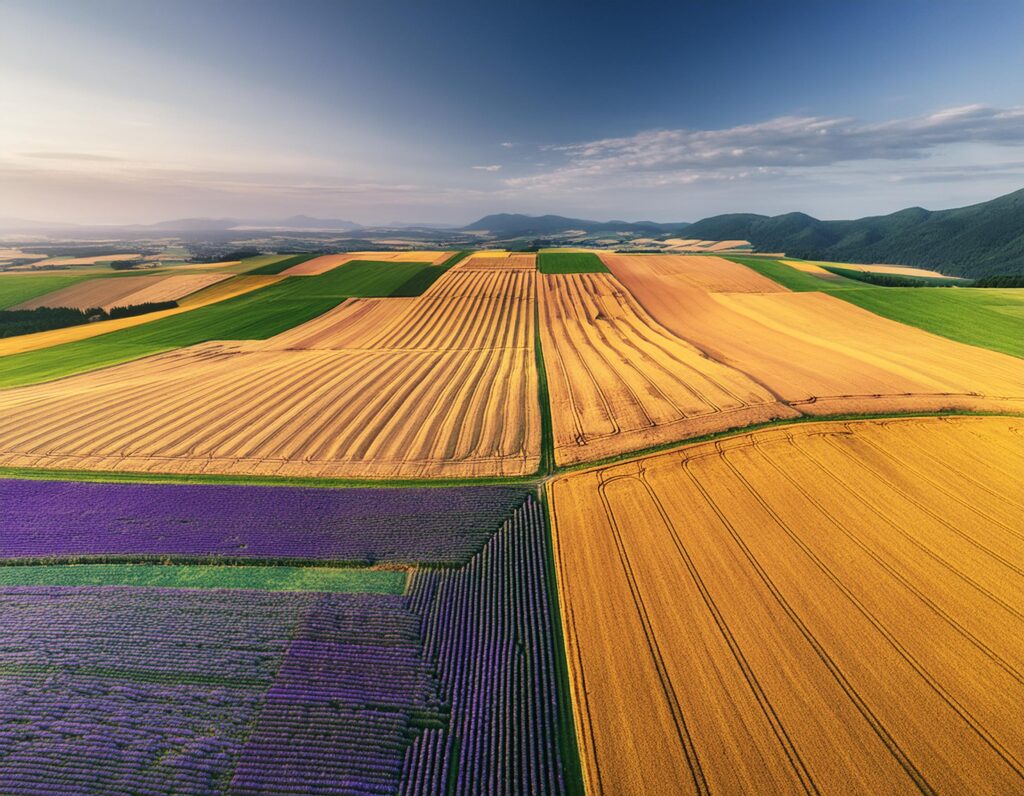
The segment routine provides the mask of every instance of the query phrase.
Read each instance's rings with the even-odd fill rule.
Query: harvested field
[[[74,266],[93,265],[104,262],[114,262],[136,260],[144,256],[140,253],[122,253],[118,254],[95,255],[78,257],[54,257],[34,263],[35,266],[50,266],[54,265],[63,266]]]
[[[793,410],[778,403],[771,393],[734,368],[711,359],[658,324],[613,276],[606,274],[540,275],[541,332],[551,399],[555,454],[558,465],[597,459],[730,428],[798,414]]]
[[[179,302],[179,307],[147,314],[116,319],[8,338],[0,340],[0,357],[47,348],[67,343],[88,339],[119,330],[138,326],[232,298],[275,283],[284,278],[277,276],[239,276],[229,280],[219,281],[213,286],[193,293]]]
[[[615,276],[632,289],[635,282],[654,277],[671,277],[678,285],[702,289],[711,292],[751,292],[758,293],[781,292],[785,290],[782,286],[742,265],[719,257],[696,255],[623,255],[602,253],[601,258]]]
[[[39,296],[17,305],[14,309],[34,309],[40,307],[69,307],[81,309],[96,308],[109,309],[115,306],[125,306],[128,298],[133,294],[150,287],[168,277],[156,275],[139,276],[109,277],[83,280],[50,293]]]
[[[1015,418],[929,418],[797,425],[752,433],[560,478],[549,486],[554,518],[554,543],[579,747],[590,793],[758,793],[769,792],[876,793],[1018,793],[1024,788],[1024,737],[1018,707],[1024,703],[1024,502],[1018,478],[1023,422]]]
[[[136,305],[155,302],[177,301],[183,298],[228,278],[229,274],[215,273],[187,274],[166,276],[125,297],[123,301],[125,305],[129,304]]]
[[[323,274],[345,263],[357,260],[377,262],[423,262],[435,265],[442,263],[451,255],[451,251],[403,251],[401,252],[354,252],[339,254],[325,255],[311,259],[293,266],[283,272],[284,276],[309,275]]]
[[[613,260],[611,265],[646,310],[663,325],[707,354],[747,375],[799,411],[813,415],[900,411],[931,411],[949,409],[1004,411],[1024,411],[1024,369],[1020,360],[996,352],[975,348],[881,317],[835,297],[818,292],[722,293],[693,288],[690,280],[620,268]]]
[[[492,273],[451,269],[421,299],[376,301],[352,300],[321,317],[264,342],[210,343],[51,383],[0,392],[0,463],[75,469],[384,478],[516,476],[534,472],[539,465],[540,423],[533,338],[534,274],[515,271]],[[353,334],[349,323],[363,311],[373,319]]]
[[[454,267],[463,270],[513,270],[536,271],[536,254],[520,254],[500,252],[482,252],[473,254],[460,262]]]
[[[949,276],[933,270],[909,266],[882,264],[869,264],[835,263],[826,262],[821,264],[847,269],[872,273],[928,278],[934,278],[947,279]]]

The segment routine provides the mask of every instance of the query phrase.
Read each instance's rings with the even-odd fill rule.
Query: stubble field
[[[87,469],[345,477],[417,477],[518,476],[534,472],[539,465],[540,427],[536,370],[533,347],[534,272],[512,266],[506,270],[452,269],[419,299],[351,299],[329,313],[263,342],[214,342],[59,381],[0,393],[0,461],[7,465]]]
[[[1024,559],[1020,521],[1024,500],[1016,474],[1024,464],[1022,420],[1012,418],[932,418],[800,425],[751,433],[558,479],[548,488],[553,504],[555,547],[581,756],[590,793],[720,792],[1017,793],[1024,782],[1024,739],[1017,706],[1024,703]]]

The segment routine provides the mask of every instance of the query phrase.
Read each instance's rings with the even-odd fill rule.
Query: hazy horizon
[[[824,219],[878,215],[916,205],[935,210],[981,202],[1024,186],[1024,50],[1017,39],[1024,23],[1024,4],[1009,2],[730,3],[729,7],[632,3],[627,14],[607,5],[551,4],[240,2],[156,4],[2,0],[0,21],[0,216],[61,223],[144,224],[185,217],[268,219],[299,215],[347,219],[369,226],[397,221],[462,225],[493,212],[549,213],[602,220],[692,221],[722,212],[805,212]]]

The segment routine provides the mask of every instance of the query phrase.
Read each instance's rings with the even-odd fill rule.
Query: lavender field
[[[140,486],[3,481],[0,546],[8,562],[112,555],[149,557],[223,555],[225,539],[243,538],[250,558],[282,558],[297,548],[304,559],[326,539],[333,555],[408,560],[423,554],[433,566],[411,568],[405,594],[146,588],[135,586],[0,586],[0,782],[3,793],[267,793],[422,794],[500,792],[562,793],[570,788],[561,721],[568,707],[558,687],[557,647],[548,592],[546,532],[541,506],[528,494],[515,489],[306,491],[320,500],[302,501],[289,490],[260,490],[250,503],[233,488]],[[417,534],[417,508],[426,508],[423,535]],[[248,525],[232,512],[248,504]],[[302,531],[288,525],[284,511],[293,512]]]
[[[315,489],[309,488],[217,485],[115,484],[0,479],[0,559],[46,560],[172,558],[177,560],[218,558],[293,561],[385,562],[417,564],[462,564],[481,549],[501,522],[526,498],[525,490],[509,487]]]

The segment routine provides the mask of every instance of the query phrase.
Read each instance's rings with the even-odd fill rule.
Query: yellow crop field
[[[450,256],[451,252],[429,251],[373,252],[353,252],[340,254],[324,255],[292,266],[283,272],[285,276],[308,275],[318,275],[331,270],[345,263],[355,260],[366,260],[386,262],[425,262],[436,264],[443,262]]]
[[[796,293],[778,289],[762,293],[695,286],[695,282],[705,277],[698,263],[693,263],[694,275],[659,272],[649,265],[645,272],[633,263],[607,257],[606,262],[646,310],[665,327],[716,360],[728,364],[768,388],[785,403],[805,414],[820,415],[864,412],[961,410],[1024,411],[1024,370],[1018,358],[963,344],[884,318],[835,297],[815,292]],[[691,268],[680,261],[712,258],[674,258],[676,267]],[[641,261],[660,260],[662,256],[648,256]]]
[[[797,414],[744,374],[709,357],[656,322],[612,275],[596,273],[540,275],[541,335],[551,398],[556,462],[565,464],[602,458],[689,437]]]
[[[786,288],[745,266],[719,257],[699,255],[626,255],[603,253],[599,256],[612,272],[631,289],[634,283],[653,279],[657,283],[657,277],[671,277],[677,285],[697,288],[711,292],[750,292],[763,293],[786,292]]]
[[[350,300],[333,311],[267,341],[208,343],[53,382],[0,392],[0,463],[7,465],[127,471],[287,475],[329,477],[429,477],[518,476],[536,471],[540,458],[540,416],[533,336],[535,290],[534,273],[510,271],[448,271],[421,298]]]
[[[1017,793],[1024,779],[1024,532],[1024,496],[1020,484],[1024,420],[1004,417],[957,417],[798,424],[750,433],[558,478],[550,484],[555,555],[578,739],[586,784],[590,793],[754,793],[777,792],[921,793]]]
[[[284,276],[240,276],[217,282],[212,286],[188,295],[180,301],[179,307],[145,314],[0,339],[0,356],[35,350],[84,339],[135,326],[225,300],[280,281]]]

